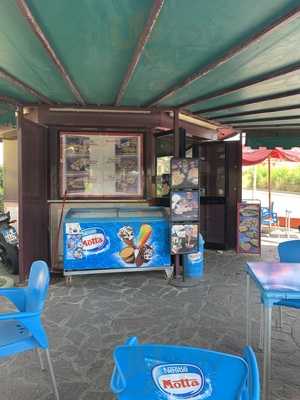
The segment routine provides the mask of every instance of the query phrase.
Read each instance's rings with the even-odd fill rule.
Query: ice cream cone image
[[[139,251],[135,260],[136,266],[139,267],[144,263],[143,257],[141,251]]]
[[[154,250],[152,246],[146,243],[144,247],[140,248],[139,253],[138,253],[135,261],[137,266],[138,267],[145,263],[147,263],[152,259],[154,252]]]
[[[140,248],[144,247],[144,246],[149,239],[152,233],[152,228],[151,226],[147,224],[143,224],[140,229],[139,237],[138,242],[138,247]]]
[[[135,255],[134,248],[132,247],[125,247],[125,248],[121,250],[119,254],[122,259],[125,263],[127,263],[131,264],[135,262]]]
[[[138,244],[139,251],[136,257],[135,261],[137,266],[141,266],[144,262],[147,262],[151,260],[153,254],[153,250],[151,246],[146,243],[149,239],[152,233],[152,228],[151,226],[147,224],[143,224],[140,229]],[[145,257],[148,248],[151,248],[152,252],[151,256],[150,258]]]
[[[132,239],[123,239],[123,242],[128,246],[134,247],[134,240]]]
[[[119,237],[126,245],[131,247],[135,247],[134,243],[134,239],[133,228],[129,226],[124,226],[119,230],[118,235]]]

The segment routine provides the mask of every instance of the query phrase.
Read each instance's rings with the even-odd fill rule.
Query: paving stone
[[[226,252],[219,254],[213,251],[205,251],[205,275],[199,286],[191,288],[177,288],[169,285],[161,272],[101,275],[77,277],[72,278],[72,286],[66,287],[63,281],[58,281],[51,285],[44,315],[45,326],[49,337],[51,354],[61,396],[61,400],[114,400],[113,396],[110,392],[109,384],[113,366],[112,354],[115,346],[122,344],[129,336],[138,336],[141,342],[155,342],[203,347],[237,354],[241,354],[245,343],[245,303],[246,291],[244,267],[247,260],[257,261],[258,257],[237,255],[233,252]],[[272,400],[300,400],[300,316],[297,310],[285,309],[283,330],[276,329],[275,323],[278,313],[274,311],[272,338],[273,362]],[[53,400],[51,384],[48,372],[40,370],[37,356],[33,351],[13,357],[0,359],[0,400]],[[251,295],[251,308],[253,345],[261,366],[262,354],[257,348],[260,312],[260,301],[258,292],[252,284]],[[276,247],[268,245],[263,248],[262,259],[276,259]]]

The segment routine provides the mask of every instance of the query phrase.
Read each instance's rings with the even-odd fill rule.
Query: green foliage
[[[4,203],[4,195],[3,178],[3,166],[0,165],[0,211],[3,211],[4,206],[3,201]]]
[[[271,166],[271,187],[273,191],[300,192],[300,166],[293,167],[291,168],[285,165],[281,166],[275,165],[277,166]],[[268,166],[265,164],[261,164],[256,166],[256,187],[259,189],[267,189],[268,185]],[[243,167],[243,189],[252,189],[253,186],[254,166],[249,166],[247,167]]]

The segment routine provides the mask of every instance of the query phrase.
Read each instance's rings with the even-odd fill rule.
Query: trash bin
[[[199,250],[197,253],[189,254],[184,255],[183,260],[184,270],[184,274],[185,278],[199,279],[203,276],[204,260],[204,241],[201,234],[199,234]]]

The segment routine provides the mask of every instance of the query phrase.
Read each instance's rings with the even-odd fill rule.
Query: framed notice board
[[[254,254],[261,254],[261,206],[260,201],[248,201],[246,200],[238,203],[237,218],[237,253]]]
[[[142,135],[134,133],[102,132],[60,132],[60,193],[62,198],[67,190],[67,197],[78,198],[143,198],[143,154]]]

